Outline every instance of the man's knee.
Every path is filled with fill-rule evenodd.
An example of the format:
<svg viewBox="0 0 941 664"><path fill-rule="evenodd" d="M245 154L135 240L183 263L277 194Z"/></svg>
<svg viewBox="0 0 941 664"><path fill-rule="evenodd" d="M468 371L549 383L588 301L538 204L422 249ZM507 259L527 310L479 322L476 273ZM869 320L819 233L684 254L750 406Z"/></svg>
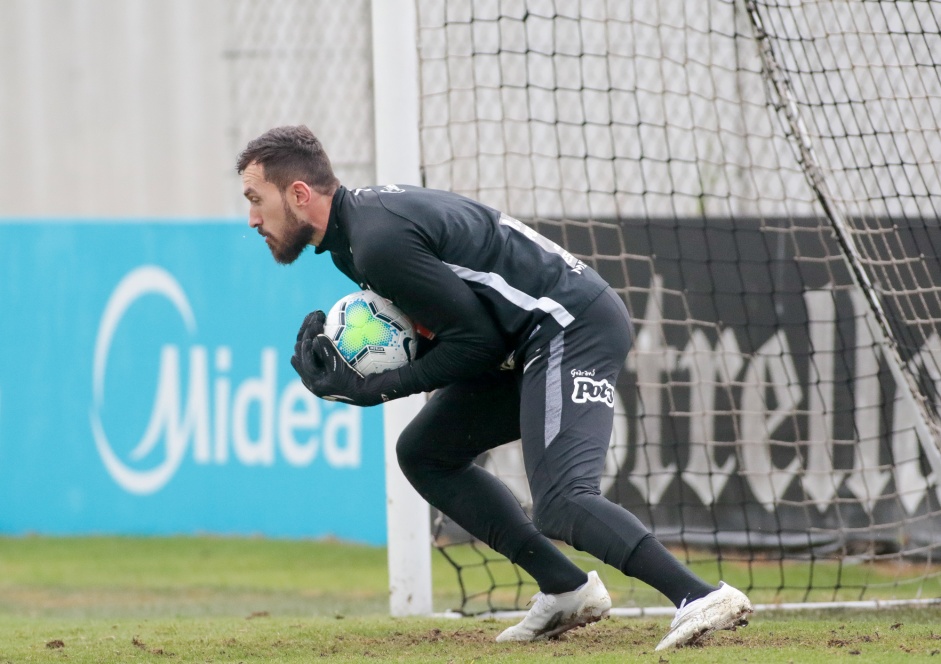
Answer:
<svg viewBox="0 0 941 664"><path fill-rule="evenodd" d="M537 528L547 537L569 543L574 541L576 528L586 518L585 507L581 504L585 500L591 500L601 494L596 488L590 487L573 486L550 492L539 498L534 499L533 512L533 521Z"/></svg>
<svg viewBox="0 0 941 664"><path fill-rule="evenodd" d="M451 472L466 467L470 461L466 459L462 455L451 450L424 427L417 427L407 426L396 443L396 454L399 465L406 477L414 484L415 480L429 474L434 475Z"/></svg>
<svg viewBox="0 0 941 664"><path fill-rule="evenodd" d="M399 465L406 477L411 480L422 473L430 464L429 451L426 447L426 437L419 432L406 427L398 439L396 446L396 454Z"/></svg>

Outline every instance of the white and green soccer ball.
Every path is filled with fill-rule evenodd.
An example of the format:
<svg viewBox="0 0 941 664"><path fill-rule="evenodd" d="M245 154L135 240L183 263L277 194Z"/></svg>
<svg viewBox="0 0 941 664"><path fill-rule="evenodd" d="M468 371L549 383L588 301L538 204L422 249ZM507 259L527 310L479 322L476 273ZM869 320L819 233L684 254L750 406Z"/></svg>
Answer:
<svg viewBox="0 0 941 664"><path fill-rule="evenodd" d="M338 301L328 312L323 333L330 338L349 365L365 376L401 367L413 359L416 348L416 332L410 319L390 301L371 291L359 291L350 294Z"/></svg>

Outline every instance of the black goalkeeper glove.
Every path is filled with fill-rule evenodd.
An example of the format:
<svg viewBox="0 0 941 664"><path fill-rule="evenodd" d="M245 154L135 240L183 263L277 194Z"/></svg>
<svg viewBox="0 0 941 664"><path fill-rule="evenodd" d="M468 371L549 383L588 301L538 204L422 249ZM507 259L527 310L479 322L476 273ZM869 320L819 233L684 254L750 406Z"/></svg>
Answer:
<svg viewBox="0 0 941 664"><path fill-rule="evenodd" d="M376 374L365 377L350 366L342 356L331 339L322 334L312 339L304 337L300 343L300 355L295 355L290 362L300 376L305 387L318 397L331 401L339 401L359 406L373 406L403 395L401 381L395 373Z"/></svg>
<svg viewBox="0 0 941 664"><path fill-rule="evenodd" d="M359 406L371 406L379 404L402 395L401 383L394 371L365 377L349 365L340 353L331 339L321 334L312 340L306 339L302 342L302 366L307 377L302 377L305 384L312 393L326 400L343 402Z"/></svg>
<svg viewBox="0 0 941 664"><path fill-rule="evenodd" d="M302 350L303 343L305 339L311 340L323 333L326 316L322 310L317 310L308 314L302 323L296 336L296 342L294 348L294 353L291 359L291 364L299 375L304 385L309 391L313 391L309 379L317 369L310 361L305 365ZM307 357L311 359L308 353Z"/></svg>
<svg viewBox="0 0 941 664"><path fill-rule="evenodd" d="M323 334L326 315L322 310L317 310L308 314L302 323L297 334L291 364L300 377L305 387L310 391L316 394L313 387L316 376L324 371L325 367L319 362L319 358L313 356L310 350L312 341L318 336ZM307 351L304 353L305 341Z"/></svg>
<svg viewBox="0 0 941 664"><path fill-rule="evenodd" d="M360 406L373 406L404 395L401 379L396 371L364 376L350 366L339 352L332 340L322 333L326 317L323 312L319 310L308 314L299 330L291 363L307 389L317 396L329 401L339 401Z"/></svg>
<svg viewBox="0 0 941 664"><path fill-rule="evenodd" d="M302 343L305 338L312 339L319 335L324 333L324 327L326 320L326 314L321 310L317 310L308 314L305 318L297 334L294 350L294 358L300 358L301 354L301 347Z"/></svg>

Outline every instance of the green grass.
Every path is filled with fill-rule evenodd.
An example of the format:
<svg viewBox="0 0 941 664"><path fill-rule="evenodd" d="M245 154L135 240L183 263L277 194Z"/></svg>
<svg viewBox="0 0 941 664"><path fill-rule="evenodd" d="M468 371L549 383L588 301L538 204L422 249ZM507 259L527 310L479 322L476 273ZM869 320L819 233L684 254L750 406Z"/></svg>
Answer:
<svg viewBox="0 0 941 664"><path fill-rule="evenodd" d="M0 662L304 662L319 661L540 662L558 658L568 662L612 661L667 662L941 662L941 609L934 607L875 612L767 613L756 615L748 629L714 635L705 646L664 653L653 652L670 619L610 619L551 642L532 644L496 644L493 639L509 622L489 619L394 619L387 616L387 575L384 549L325 542L208 538L0 538ZM441 556L434 556L435 607L442 610L456 604L453 573ZM885 574L898 579L899 571L849 569L842 574ZM780 568L770 564L767 571L772 584ZM745 568L730 567L726 575L747 574Z"/></svg>

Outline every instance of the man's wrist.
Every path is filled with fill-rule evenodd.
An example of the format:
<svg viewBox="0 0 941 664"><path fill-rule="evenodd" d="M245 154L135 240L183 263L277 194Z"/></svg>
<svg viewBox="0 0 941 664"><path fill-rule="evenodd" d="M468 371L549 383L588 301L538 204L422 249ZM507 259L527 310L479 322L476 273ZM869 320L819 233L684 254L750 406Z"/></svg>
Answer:
<svg viewBox="0 0 941 664"><path fill-rule="evenodd" d="M402 378L402 369L407 367L405 367L377 374L372 374L364 377L363 390L366 395L376 404L381 403L405 396L410 393L406 391Z"/></svg>

